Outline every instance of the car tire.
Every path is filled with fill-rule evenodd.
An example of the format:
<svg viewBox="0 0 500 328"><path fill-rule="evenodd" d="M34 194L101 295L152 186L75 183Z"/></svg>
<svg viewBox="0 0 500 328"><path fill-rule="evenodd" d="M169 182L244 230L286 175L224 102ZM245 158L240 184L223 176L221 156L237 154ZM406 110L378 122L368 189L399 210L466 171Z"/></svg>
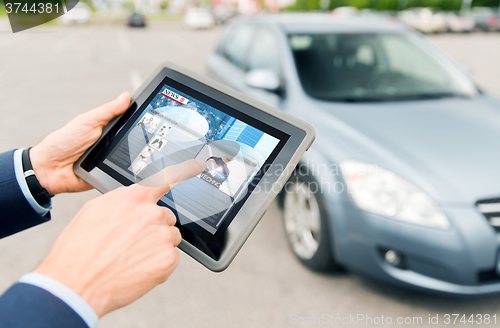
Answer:
<svg viewBox="0 0 500 328"><path fill-rule="evenodd" d="M283 211L283 218L285 231L288 242L294 255L307 267L315 271L336 271L341 268L334 261L332 250L332 240L330 233L328 218L329 218L325 202L320 192L313 192L314 186L317 185L311 177L300 174L300 170L296 170L278 197L279 204Z"/></svg>

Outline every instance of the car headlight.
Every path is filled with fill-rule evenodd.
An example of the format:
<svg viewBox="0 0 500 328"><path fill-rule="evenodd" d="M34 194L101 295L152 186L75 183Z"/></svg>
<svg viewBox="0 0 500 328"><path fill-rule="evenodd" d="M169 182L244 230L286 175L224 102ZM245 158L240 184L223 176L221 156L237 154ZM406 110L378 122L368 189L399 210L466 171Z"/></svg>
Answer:
<svg viewBox="0 0 500 328"><path fill-rule="evenodd" d="M443 212L428 195L415 186L389 170L383 169L374 164L351 160L347 160L340 164L341 171L348 190L354 202L360 209L390 217L403 221L425 226L446 229L450 228L450 223L446 216Z"/></svg>

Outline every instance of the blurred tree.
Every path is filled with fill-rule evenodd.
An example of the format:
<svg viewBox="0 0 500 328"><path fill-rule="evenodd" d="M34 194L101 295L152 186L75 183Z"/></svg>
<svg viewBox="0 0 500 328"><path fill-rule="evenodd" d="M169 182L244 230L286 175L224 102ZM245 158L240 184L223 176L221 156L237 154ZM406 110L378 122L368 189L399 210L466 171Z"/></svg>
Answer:
<svg viewBox="0 0 500 328"><path fill-rule="evenodd" d="M350 5L359 8L357 9L369 8L381 10L397 10L398 4L398 0L352 0Z"/></svg>
<svg viewBox="0 0 500 328"><path fill-rule="evenodd" d="M461 7L463 0L329 0L329 10L344 6L352 6L360 9L365 8L370 8L380 10L399 10L412 7L431 7L440 8L444 10L449 10L458 11ZM321 5L325 3L325 0L298 0L293 4L283 9L286 11L317 11L325 7ZM473 0L472 6L477 6L500 7L500 0Z"/></svg>
<svg viewBox="0 0 500 328"><path fill-rule="evenodd" d="M319 0L298 0L293 4L284 8L283 7L283 11L316 11L320 9L320 7Z"/></svg>
<svg viewBox="0 0 500 328"><path fill-rule="evenodd" d="M374 8L380 10L397 10L399 1L397 0L381 0L377 1L371 1L375 3ZM404 4L407 1L403 1Z"/></svg>
<svg viewBox="0 0 500 328"><path fill-rule="evenodd" d="M162 2L161 0L160 7L162 11L164 11L168 8L169 4L169 1L165 0L163 0Z"/></svg>
<svg viewBox="0 0 500 328"><path fill-rule="evenodd" d="M500 7L500 0L473 0L472 2L472 6L477 6L494 7Z"/></svg>
<svg viewBox="0 0 500 328"><path fill-rule="evenodd" d="M332 0L330 3L330 9L333 9L338 7L347 6L353 6L352 2L355 0Z"/></svg>
<svg viewBox="0 0 500 328"><path fill-rule="evenodd" d="M408 7L431 7L440 8L444 10L454 10L456 11L460 9L462 2L462 0L408 0Z"/></svg>

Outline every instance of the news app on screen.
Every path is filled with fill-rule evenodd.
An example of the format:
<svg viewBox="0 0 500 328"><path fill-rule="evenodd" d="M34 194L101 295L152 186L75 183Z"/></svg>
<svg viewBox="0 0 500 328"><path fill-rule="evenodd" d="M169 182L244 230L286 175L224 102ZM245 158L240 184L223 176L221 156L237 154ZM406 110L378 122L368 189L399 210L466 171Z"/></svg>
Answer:
<svg viewBox="0 0 500 328"><path fill-rule="evenodd" d="M156 173L166 167L194 158L199 158L205 161L207 166L204 172L176 186L162 198L163 202L180 213L181 225L196 224L212 234L216 233L230 207L246 192L249 184L277 146L280 140L230 115L168 85L163 85L123 138L108 155L103 163L115 170L133 182L138 182Z"/></svg>

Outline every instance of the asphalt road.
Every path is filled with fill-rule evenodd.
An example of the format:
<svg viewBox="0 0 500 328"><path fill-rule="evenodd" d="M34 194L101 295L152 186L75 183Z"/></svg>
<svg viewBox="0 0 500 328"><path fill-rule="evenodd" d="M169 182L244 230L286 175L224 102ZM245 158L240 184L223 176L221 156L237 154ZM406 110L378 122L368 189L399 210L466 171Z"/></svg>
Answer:
<svg viewBox="0 0 500 328"><path fill-rule="evenodd" d="M306 269L294 258L286 243L281 215L277 207L273 205L228 270L219 274L212 273L182 253L179 267L166 284L158 287L140 300L103 318L100 324L101 328L220 327L285 327L294 326L291 319L328 315L342 318L362 314L373 318L391 317L394 322L400 317L410 322L409 326L429 326L427 318L438 316L442 326L445 313L476 314L500 314L500 296L469 300L450 300L411 293L372 283L350 273L330 274L317 274ZM0 21L0 151L32 145L76 115L114 98L123 90L133 91L150 72L162 61L171 61L202 73L205 69L204 59L213 49L220 30L191 32L176 23L158 23L145 30L131 30L120 27L98 26L82 28L63 28L51 26L15 34L10 33L4 21ZM0 291L4 290L24 273L34 269L47 253L54 240L86 201L99 195L93 191L80 194L61 195L54 198L51 222L0 241ZM479 84L500 97L500 35L433 35L432 41L459 61L469 64ZM421 317L423 324L417 325L414 317ZM355 326L371 326L364 321ZM392 326L379 323L379 327ZM456 326L469 326L461 323Z"/></svg>

